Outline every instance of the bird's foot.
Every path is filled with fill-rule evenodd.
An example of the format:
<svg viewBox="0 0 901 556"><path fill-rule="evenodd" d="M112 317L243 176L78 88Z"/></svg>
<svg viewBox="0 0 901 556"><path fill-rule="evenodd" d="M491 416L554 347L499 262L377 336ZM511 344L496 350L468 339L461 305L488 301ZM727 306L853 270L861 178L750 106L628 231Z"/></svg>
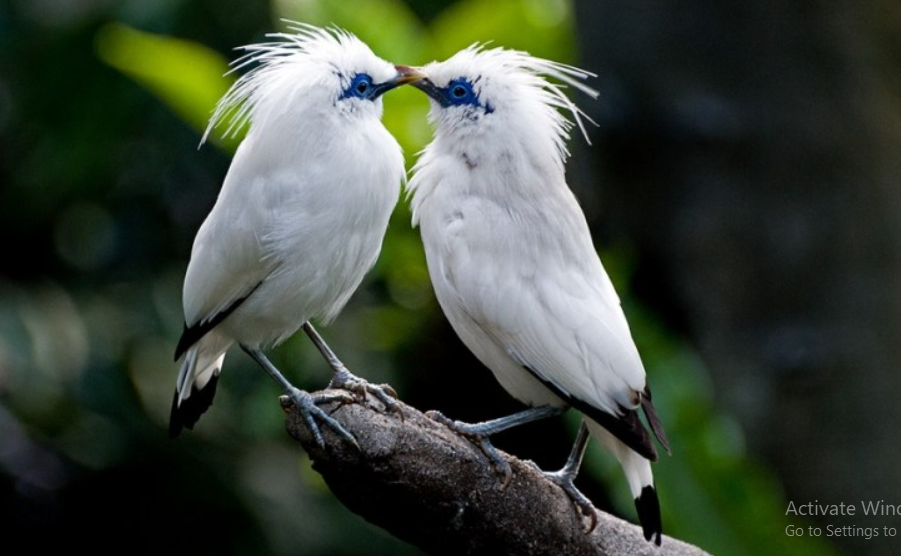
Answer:
<svg viewBox="0 0 901 556"><path fill-rule="evenodd" d="M395 390L388 384L376 385L356 376L344 367L340 369L336 370L332 379L329 384L329 388L340 389L346 390L356 395L358 399L365 400L368 394L372 395L382 403L386 411L397 413L403 418L403 414L397 401L398 396Z"/></svg>
<svg viewBox="0 0 901 556"><path fill-rule="evenodd" d="M555 472L542 472L547 478L556 484L565 492L572 502L579 514L588 519L588 525L584 529L586 534L594 530L598 522L597 514L595 508L589 499L575 487L574 482L577 470L569 469L567 467Z"/></svg>
<svg viewBox="0 0 901 556"><path fill-rule="evenodd" d="M358 443L348 430L335 419L320 408L317 405L331 402L350 403L355 401L353 397L344 393L335 393L311 394L305 391L294 388L280 398L281 405L286 408L293 404L300 413L310 431L320 448L325 448L325 443L320 430L319 423L329 428L359 449Z"/></svg>
<svg viewBox="0 0 901 556"><path fill-rule="evenodd" d="M500 487L502 489L506 488L512 478L512 469L509 463L502 457L500 453L492 444L489 439L489 435L497 431L492 422L471 424L449 419L438 411L433 410L426 413L429 418L444 425L477 445L483 453L489 460L496 471L503 476Z"/></svg>

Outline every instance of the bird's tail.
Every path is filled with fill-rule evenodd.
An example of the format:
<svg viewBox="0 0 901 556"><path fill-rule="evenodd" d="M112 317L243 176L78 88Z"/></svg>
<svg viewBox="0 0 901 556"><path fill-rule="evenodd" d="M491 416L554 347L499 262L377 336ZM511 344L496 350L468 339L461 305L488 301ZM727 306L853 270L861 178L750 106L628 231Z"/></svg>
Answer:
<svg viewBox="0 0 901 556"><path fill-rule="evenodd" d="M177 437L184 428L192 429L201 416L212 404L226 351L232 342L212 330L185 351L178 376L170 414L169 433L171 438Z"/></svg>
<svg viewBox="0 0 901 556"><path fill-rule="evenodd" d="M635 501L638 517L642 527L645 538L649 541L656 536L654 541L658 546L661 544L662 526L658 496L654 484L650 461L637 453L615 437L602 426L588 419L589 430L618 460L626 476L631 493Z"/></svg>

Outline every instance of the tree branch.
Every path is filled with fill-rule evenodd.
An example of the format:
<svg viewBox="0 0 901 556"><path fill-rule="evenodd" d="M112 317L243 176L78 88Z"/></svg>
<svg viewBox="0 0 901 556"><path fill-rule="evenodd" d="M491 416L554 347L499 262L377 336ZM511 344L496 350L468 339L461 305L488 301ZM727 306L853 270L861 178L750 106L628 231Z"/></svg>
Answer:
<svg viewBox="0 0 901 556"><path fill-rule="evenodd" d="M499 475L476 446L410 406L399 402L403 417L385 412L381 404L370 397L365 403L321 405L359 441L359 450L324 427L325 450L317 446L303 420L291 407L286 407L288 432L299 441L336 497L349 509L401 539L431 554L504 554L613 556L617 555L700 556L707 554L693 546L665 536L661 548L645 541L639 527L598 511L598 525L589 535L584 532L585 523L563 491L544 477L534 464L504 454L513 469L512 481L502 489Z"/></svg>

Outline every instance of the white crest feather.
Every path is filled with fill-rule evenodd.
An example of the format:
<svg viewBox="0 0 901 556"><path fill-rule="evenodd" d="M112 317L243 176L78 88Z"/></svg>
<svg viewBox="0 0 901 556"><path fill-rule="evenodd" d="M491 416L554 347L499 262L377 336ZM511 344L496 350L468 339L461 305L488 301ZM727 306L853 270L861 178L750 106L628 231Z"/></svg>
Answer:
<svg viewBox="0 0 901 556"><path fill-rule="evenodd" d="M565 89L570 86L596 99L599 95L599 91L583 83L586 79L596 77L596 74L571 65L532 56L528 52L502 49L483 50L478 44L469 47L485 54L495 53L502 58L502 62L513 68L522 70L531 76L530 85L543 92L542 98L546 104L570 112L589 146L591 143L583 119L596 126L596 122L591 118L564 93ZM563 116L561 124L567 132L573 124ZM545 76L550 77L562 83L556 83L546 80Z"/></svg>
<svg viewBox="0 0 901 556"><path fill-rule="evenodd" d="M213 129L228 121L228 125L222 137L235 137L242 128L251 121L254 110L259 99L259 90L270 80L266 79L287 64L301 62L321 49L328 49L332 51L362 48L368 50L367 46L349 32L336 27L322 28L306 23L282 20L289 24L287 28L290 32L268 33L266 37L278 40L247 45L235 49L245 51L243 55L232 62L228 75L250 66L255 66L235 82L217 104L201 140L201 145L207 140Z"/></svg>
<svg viewBox="0 0 901 556"><path fill-rule="evenodd" d="M482 101L497 107L501 103L514 104L516 100L533 101L524 109L531 112L518 115L533 120L540 118L544 123L533 127L537 133L547 133L547 138L555 147L555 164L561 168L570 154L566 146L573 125L577 125L587 143L591 144L585 122L597 125L578 105L567 96L566 89L572 87L596 99L599 92L586 84L585 79L596 77L594 73L566 64L532 56L526 52L499 47L489 49L483 44L475 43L442 62L435 62L427 65L422 69L433 81L438 80L443 85L450 80L462 77L469 79Z"/></svg>
<svg viewBox="0 0 901 556"><path fill-rule="evenodd" d="M599 92L583 82L587 79L597 76L592 72L567 64L532 56L528 52L501 48L486 49L487 44L475 43L453 56L471 56L480 65L485 65L490 70L498 66L518 74L523 79L522 83L535 91L546 105L561 109L570 114L582 133L586 141L590 144L590 139L584 124L584 120L597 125L587 114L566 95L565 90L569 87L573 87L595 99L599 96ZM567 132L571 129L572 122L562 115L559 122L562 131ZM561 83L550 81L545 77L549 77Z"/></svg>

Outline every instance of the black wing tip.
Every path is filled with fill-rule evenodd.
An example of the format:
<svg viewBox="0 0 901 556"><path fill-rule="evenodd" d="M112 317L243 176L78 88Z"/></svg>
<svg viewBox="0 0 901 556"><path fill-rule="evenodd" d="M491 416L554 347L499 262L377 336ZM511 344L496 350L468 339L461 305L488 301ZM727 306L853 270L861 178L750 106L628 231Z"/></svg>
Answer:
<svg viewBox="0 0 901 556"><path fill-rule="evenodd" d="M646 459L653 462L659 461L657 451L636 410L620 407L620 416L611 414L565 391L546 379L526 365L522 366L535 378L567 403L583 413L603 427L628 447Z"/></svg>
<svg viewBox="0 0 901 556"><path fill-rule="evenodd" d="M174 393L169 423L169 439L176 439L185 428L192 430L200 418L209 408L213 402L219 378L218 372L214 372L207 384L201 390L192 385L191 395L179 405L178 400L178 391Z"/></svg>
<svg viewBox="0 0 901 556"><path fill-rule="evenodd" d="M591 406L583 407L575 406L606 429L624 444L644 458L652 462L657 462L659 458L656 448L637 412L620 406L621 416L614 416Z"/></svg>
<svg viewBox="0 0 901 556"><path fill-rule="evenodd" d="M668 455L672 455L671 447L661 421L658 416L648 391L648 395L642 396L641 405L652 431L654 435L665 451Z"/></svg>
<svg viewBox="0 0 901 556"><path fill-rule="evenodd" d="M648 541L660 546L662 542L662 524L659 501L655 488L651 485L647 485L642 490L638 498L635 499L635 504L639 520L642 527L644 538Z"/></svg>
<svg viewBox="0 0 901 556"><path fill-rule="evenodd" d="M244 296L237 299L222 311L207 319L199 322L189 327L185 322L183 332L177 344L174 356L175 362L193 345L209 332L217 326L243 303L264 281L260 281Z"/></svg>

